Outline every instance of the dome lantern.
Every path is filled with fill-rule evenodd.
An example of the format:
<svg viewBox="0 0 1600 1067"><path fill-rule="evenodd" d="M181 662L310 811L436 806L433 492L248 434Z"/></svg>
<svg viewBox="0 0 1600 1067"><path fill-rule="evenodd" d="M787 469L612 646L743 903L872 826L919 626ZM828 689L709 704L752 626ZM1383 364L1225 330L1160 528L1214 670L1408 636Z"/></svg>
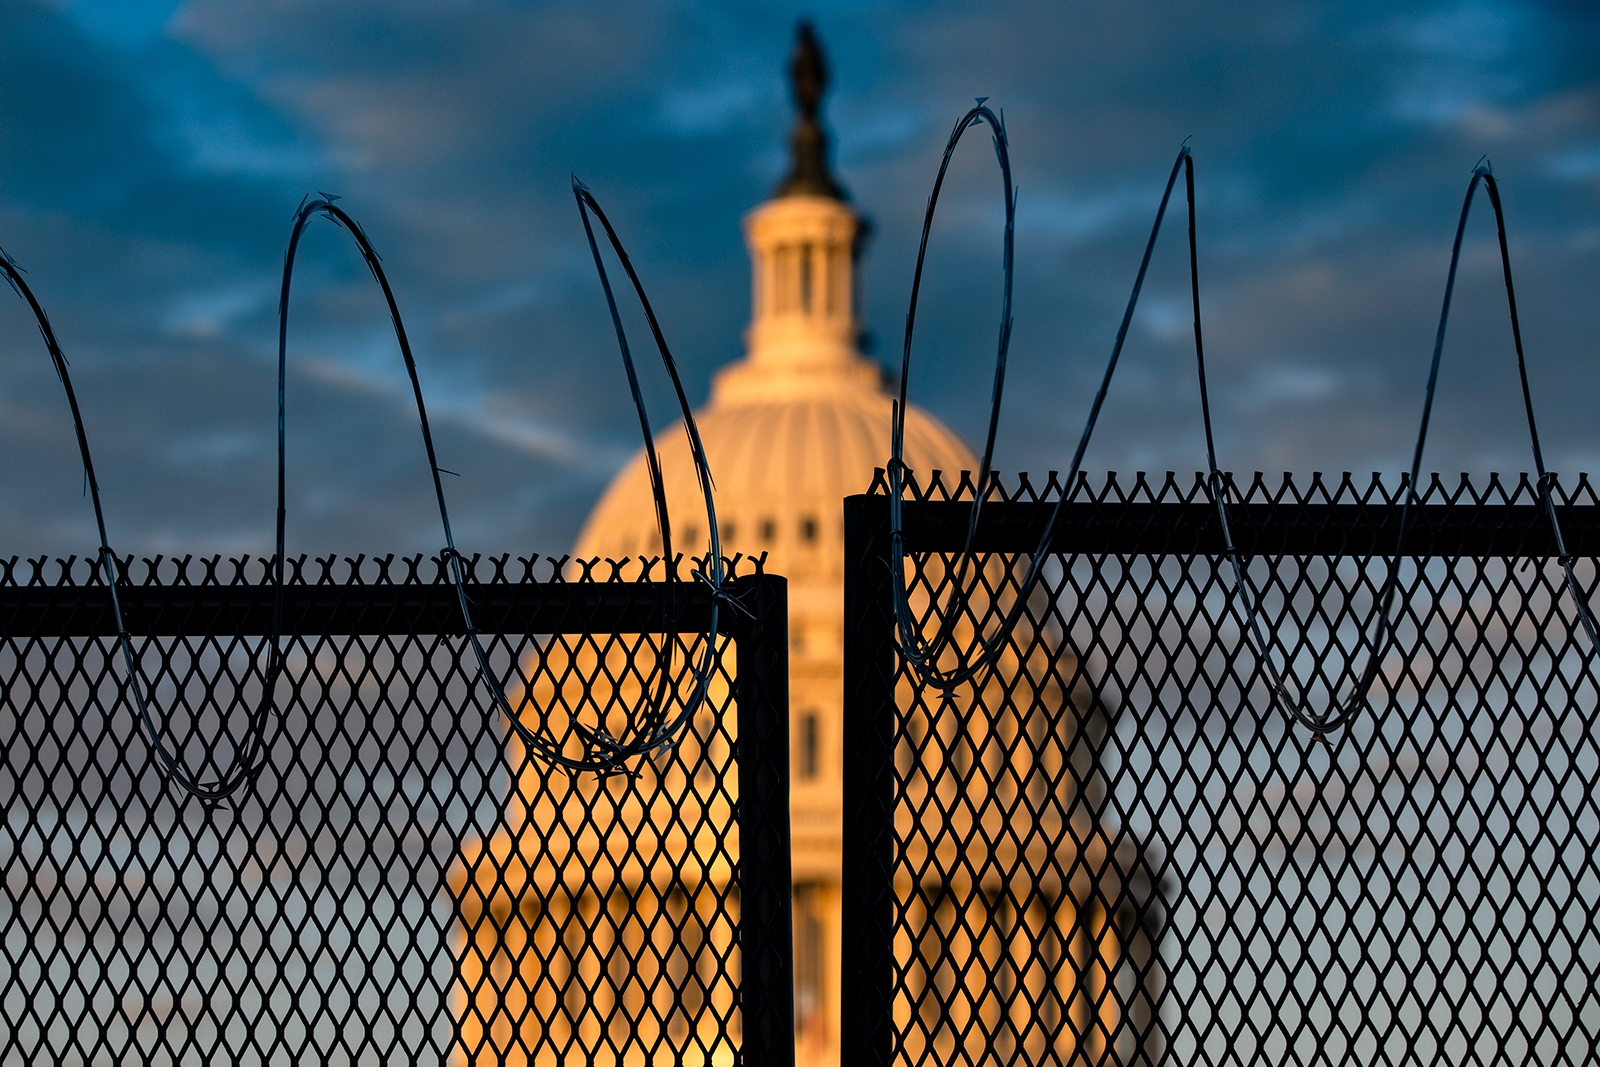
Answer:
<svg viewBox="0 0 1600 1067"><path fill-rule="evenodd" d="M864 226L826 166L827 136L820 123L820 101L827 82L826 62L810 24L801 23L789 71L799 116L791 137L791 171L771 199L745 215L744 230L752 266L751 321L745 336L749 359L725 369L716 379L712 403L767 398L777 392L787 397L836 389L875 388L881 375L876 365L861 357L857 344L859 332L854 271Z"/></svg>
<svg viewBox="0 0 1600 1067"><path fill-rule="evenodd" d="M840 1002L843 733L843 497L868 491L876 468L889 457L892 404L877 363L860 355L854 272L863 224L826 167L827 138L818 119L827 67L812 28L802 22L789 72L800 115L792 135L792 170L771 199L747 214L742 223L752 262L752 310L744 357L722 368L714 378L709 403L694 415L715 482L722 551L766 558L765 569L788 578L791 735L791 867L795 878L796 1067L839 1067ZM570 911L530 923L519 917L506 919L508 933L489 933L489 947L463 959L461 990L474 990L462 1029L471 1064L500 1062L483 1034L505 1032L538 1050L527 1062L555 1067L559 1045L582 1027L571 1016L512 1010L539 996L565 997L564 977L547 968L541 952L498 947L535 944L569 921ZM516 779L505 830L473 851L454 876L463 887L477 870L489 870L510 902L542 878L550 885L554 872L534 861L509 879L498 859L520 849L541 856L556 803L579 785L553 784L544 768L528 763ZM588 517L572 553L579 558L651 557L661 550L647 464L642 450L617 474ZM657 439L662 481L682 551L697 555L709 547L697 473L685 434L664 432ZM906 412L905 460L919 475L938 468L952 473L978 465L968 448L939 421L914 406ZM525 993L504 1003L489 974L514 975ZM619 883L620 900L636 889ZM687 1046L673 1053L691 1063Z"/></svg>

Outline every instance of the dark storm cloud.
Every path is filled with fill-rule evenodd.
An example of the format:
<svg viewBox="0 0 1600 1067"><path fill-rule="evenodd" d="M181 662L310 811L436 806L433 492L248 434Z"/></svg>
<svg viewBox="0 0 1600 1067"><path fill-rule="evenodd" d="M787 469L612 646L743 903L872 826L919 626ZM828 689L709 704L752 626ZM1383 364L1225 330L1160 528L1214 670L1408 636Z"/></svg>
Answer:
<svg viewBox="0 0 1600 1067"><path fill-rule="evenodd" d="M919 67L944 53L971 82L1022 83L1022 100L1008 109L1020 187L1018 372L1051 383L1062 407L1018 405L1036 433L1013 435L1013 465L1060 464L1109 344L1171 153L1192 133L1201 171L1203 267L1227 458L1236 467L1395 467L1410 441L1456 212L1472 162L1488 150L1507 184L1525 290L1550 332L1540 355L1553 438L1593 440L1572 405L1562 414L1561 379L1582 364L1593 321L1571 282L1596 280L1596 258L1576 235L1595 226L1595 181L1551 176L1547 162L1570 144L1592 143L1596 133L1593 23L1537 8L1260 5L1111 5L1034 32L1048 16L933 22ZM1195 467L1200 459L1179 230L1162 249L1099 455L1101 464ZM1444 420L1429 458L1441 465L1525 462L1501 387L1509 368L1489 260L1477 256L1463 280L1484 314L1459 317L1452 338ZM954 272L937 307L961 306ZM1465 379L1496 382L1488 391L1450 392ZM983 186L991 231L999 201ZM912 202L897 229L912 232ZM934 320L927 337L952 336Z"/></svg>
<svg viewBox="0 0 1600 1067"><path fill-rule="evenodd" d="M385 256L421 362L465 548L561 551L601 485L636 443L616 355L566 181L578 171L611 211L643 272L696 396L740 346L749 277L737 220L781 175L788 105L780 72L798 10L788 5L217 2L0 0L0 242L28 267L69 348L102 465L115 541L130 550L269 547L276 283L290 212L308 190L339 192ZM1600 335L1600 39L1588 7L1550 4L889 4L813 7L836 77L828 108L842 179L877 227L864 285L880 358L895 358L920 215L948 125L977 94L1005 108L1020 189L1018 325L1001 455L1008 469L1064 464L1112 337L1172 153L1191 134L1199 163L1205 295L1223 458L1234 469L1396 469L1410 446L1456 212L1473 162L1487 151L1505 185L1534 376L1554 460L1570 472L1600 460L1600 431L1587 414L1600 383L1591 354ZM439 540L405 381L376 292L345 237L319 222L302 252L292 332L291 537L298 549L423 549ZM971 438L980 434L999 283L998 184L982 131L963 145L936 229L912 392ZM1202 459L1188 342L1181 229L1165 237L1091 467L1193 470ZM0 487L0 531L16 551L90 543L59 390L18 307L1 307L0 433L13 460ZM1443 470L1526 467L1486 212L1468 247L1430 464Z"/></svg>

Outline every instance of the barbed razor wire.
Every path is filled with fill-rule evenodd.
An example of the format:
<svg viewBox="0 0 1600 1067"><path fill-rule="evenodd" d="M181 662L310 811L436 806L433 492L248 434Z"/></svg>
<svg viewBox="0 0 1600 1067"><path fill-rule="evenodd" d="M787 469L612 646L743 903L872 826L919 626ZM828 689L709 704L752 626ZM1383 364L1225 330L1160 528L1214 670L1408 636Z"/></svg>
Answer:
<svg viewBox="0 0 1600 1067"><path fill-rule="evenodd" d="M618 234L589 188L573 175L572 188L613 325L640 424L667 578L666 597L671 598L677 563L672 549L670 514L664 478L630 345L590 216L598 220L637 297L681 411L684 430L706 511L710 551L700 568L691 571L693 577L711 589L711 607L700 665L694 671L694 685L677 716L669 722L665 719L673 687L670 656L677 635L666 633L661 647L664 658L658 665L659 688L631 742L585 733L587 743L606 753L604 765L574 767L570 761L553 760L576 770L616 770L624 760L669 746L687 730L700 706L705 703L714 668L721 609L726 606L748 617L750 613L729 593L714 500L714 480L693 412L665 336L643 285ZM517 724L519 736L526 732Z"/></svg>
<svg viewBox="0 0 1600 1067"><path fill-rule="evenodd" d="M1373 611L1361 623L1356 653L1370 644L1367 661L1346 702L1332 701L1329 714L1319 715L1310 709L1303 694L1298 697L1289 691L1287 665L1280 671L1273 657L1273 643L1266 637L1261 618L1259 593L1249 579L1247 564L1234 541L1227 501L1229 483L1218 466L1205 363L1198 269L1196 206L1193 157L1186 152L1179 158L1184 166L1188 214L1189 269L1195 360L1207 459L1207 492L1215 509L1234 583L1230 603L1237 612L1242 603L1242 634L1256 656L1266 679L1272 704L1320 740L1328 732L1348 723L1360 708L1364 706L1384 656L1394 637L1393 600L1398 587L1401 563L1422 452L1422 441L1419 437L1402 504L1395 552L1386 562L1386 574ZM1367 636L1376 618L1378 632L1369 643ZM1430 376L1427 401L1431 405L1434 381ZM1426 409L1422 434L1426 434Z"/></svg>
<svg viewBox="0 0 1600 1067"><path fill-rule="evenodd" d="M1192 160L1187 167L1189 197L1191 284L1195 346L1208 461L1208 488L1215 504L1235 582L1236 602L1243 604L1244 633L1259 658L1275 703L1292 719L1318 736L1347 724L1365 706L1382 660L1394 638L1393 602L1399 582L1399 572L1414 504L1420 504L1417 488L1431 418L1464 236L1479 184L1486 188L1495 216L1499 250L1524 409L1537 476L1537 495L1548 522L1566 586L1573 599L1592 647L1600 653L1600 632L1573 568L1574 557L1567 552L1553 498L1554 476L1546 470L1527 371L1501 197L1489 163L1483 160L1473 170L1458 221L1425 392L1423 408L1402 503L1395 552L1389 559L1376 610L1378 629L1370 643L1369 659L1347 701L1334 703L1320 716L1288 690L1287 669L1279 669L1261 623L1259 597L1233 540L1226 502L1227 487L1217 467L1204 362L1196 251ZM1370 620L1360 630L1365 645Z"/></svg>
<svg viewBox="0 0 1600 1067"><path fill-rule="evenodd" d="M663 617L670 617L675 569L665 491L637 375L588 216L591 209L600 220L639 297L679 399L711 521L711 553L704 568L693 573L712 588L712 602L702 663L695 673L695 685L681 713L669 723L665 717L675 689L672 667L677 633L664 633L648 690L655 689L638 723L622 737L613 737L602 722L591 727L572 719L572 728L582 744L579 755L569 755L564 739L546 737L528 728L493 669L471 611L465 562L455 543L442 477L417 367L399 307L380 259L361 226L326 194L305 201L297 211L286 257L280 311L279 366L279 488L277 583L281 591L284 550L284 404L287 350L287 311L292 273L300 238L312 218L320 214L351 234L384 297L412 389L445 543L439 557L456 591L464 629L476 662L480 681L528 755L572 772L612 773L623 769L627 760L669 746L685 729L704 700L714 668L720 605L733 600L725 590L726 576L714 519L710 473L688 401L658 322L619 238L588 190L574 179L574 190L618 334L634 400L643 429L662 541L666 580Z"/></svg>
<svg viewBox="0 0 1600 1067"><path fill-rule="evenodd" d="M971 595L964 587L984 503L992 487L992 460L1002 405L1005 365L1012 329L1011 303L1016 192L1011 183L1007 141L1002 123L984 105L984 98L958 122L950 137L925 214L905 332L899 398L895 407L889 468L891 564L897 636L900 650L920 682L947 694L993 668L1041 578L1048 552L1104 405L1140 295L1177 176L1190 152L1186 141L1181 148L1166 185L1109 358L1056 503L1050 513L1024 577L1002 619L978 644L976 650L957 654L959 663L951 669L939 669L936 660L952 647L957 622ZM963 550L951 581L952 592L944 610L932 608L939 624L932 641L924 641L915 623L906 576L902 508L904 423L918 292L938 196L956 144L964 130L980 121L988 121L995 132L995 148L1005 185L1006 219L1004 236L1002 317L988 427Z"/></svg>
<svg viewBox="0 0 1600 1067"><path fill-rule="evenodd" d="M456 545L436 451L417 365L397 300L379 256L360 224L334 202L340 198L326 193L304 199L296 211L284 262L279 305L277 401L277 465L274 552L269 570L273 600L260 698L252 704L245 731L225 769L211 751L202 763L220 769L214 778L192 772L163 739L154 692L145 682L121 606L119 560L111 547L86 427L64 355L48 317L14 260L0 248L0 272L31 310L67 398L100 542L98 566L103 571L120 651L141 728L162 772L185 792L209 806L222 803L256 780L267 762L269 724L285 662L282 646L286 551L287 479L286 469L288 321L293 274L301 239L313 218L323 216L351 235L384 298L412 390L445 542L439 558L455 590L480 681L529 755L573 772L614 773L630 759L665 749L681 736L705 701L715 667L721 612L726 608L750 615L727 590L728 572L722 556L709 464L686 393L653 307L617 233L590 191L574 177L573 190L614 325L643 436L666 573L663 594L663 619L672 618L678 558L673 552L669 508L661 466L631 350L589 216L597 217L638 297L679 404L708 519L709 553L690 574L712 590L702 658L693 672L693 687L678 714L669 720L668 710L678 690L672 664L681 635L667 631L660 642L645 707L622 737L612 737L603 722L590 727L574 719L570 725L582 744L579 755L570 755L564 739L543 737L527 727L494 672L473 617L465 562Z"/></svg>
<svg viewBox="0 0 1600 1067"><path fill-rule="evenodd" d="M168 749L155 720L151 695L141 683L142 674L123 613L119 588L121 577L118 557L109 544L106 521L86 429L65 357L47 315L23 277L23 271L10 256L0 249L0 268L13 290L29 305L65 393L72 418L87 490L93 508L99 540L98 563L106 586L118 645L127 674L127 686L134 699L140 726L162 771L183 790L209 806L223 802L256 778L266 761L266 723L273 704L274 689L283 667L283 659L278 647L282 613L282 523L280 518L277 576L272 617L269 665L263 677L262 697L252 707L242 745L236 749L227 769L208 782L187 770L179 754ZM214 758L205 762L218 767Z"/></svg>
<svg viewBox="0 0 1600 1067"><path fill-rule="evenodd" d="M1486 158L1475 168L1465 200L1452 253L1451 265L1435 348L1423 423L1424 434L1433 399L1433 380L1439 364L1462 241L1462 235L1477 186L1482 181L1495 214L1497 237L1520 385L1538 482L1539 495L1549 522L1559 561L1563 568L1566 587L1573 598L1593 649L1600 654L1600 630L1587 597L1582 592L1573 567L1574 555L1568 552L1554 504L1555 475L1546 468L1532 400L1511 266L1504 212L1498 185ZM1419 438L1418 455L1420 460L1421 442ZM1412 482L1417 480L1414 466Z"/></svg>
<svg viewBox="0 0 1600 1067"><path fill-rule="evenodd" d="M1001 632L985 641L978 661L963 664L952 671L941 671L936 662L951 645L964 598L963 589L984 501L988 491L1012 327L1013 260L1016 193L1011 177L1008 143L1003 120L978 97L976 105L957 121L948 139L926 209L907 312L898 395L892 406L891 456L887 469L889 491L891 558L894 576L894 606L900 651L924 683L944 691L953 690L993 661L1018 614L1014 610L1002 625ZM923 638L913 615L903 562L906 557L903 526L904 442L914 327L930 233L939 197L956 148L968 128L987 123L1001 174L1005 216L1002 251L1003 290L995 369L991 394L991 411L964 548L957 561L950 601L945 611L934 610L939 625L931 641Z"/></svg>
<svg viewBox="0 0 1600 1067"><path fill-rule="evenodd" d="M1207 489L1214 506L1234 580L1233 601L1242 618L1244 637L1261 663L1274 706L1318 737L1347 723L1365 705L1394 632L1393 604L1420 474L1466 224L1478 185L1485 186L1494 210L1522 396L1538 478L1539 501L1548 521L1565 581L1593 647L1600 653L1600 629L1580 586L1560 528L1553 495L1555 479L1545 465L1528 378L1501 200L1488 163L1475 166L1458 223L1418 434L1402 504L1395 551L1386 561L1386 574L1371 615L1360 625L1361 647L1370 649L1351 696L1319 714L1289 690L1287 667L1279 668L1262 622L1258 596L1233 537L1227 501L1229 485L1218 466L1205 363L1199 284L1194 161L1186 140L1170 171L1113 346L1057 499L1011 603L997 624L969 650L954 649L957 623L970 601L967 579L983 505L991 490L993 452L997 435L1012 320L1013 251L1016 192L1012 186L1004 126L979 100L951 132L926 210L908 310L898 399L894 405L888 478L894 605L898 648L920 683L947 693L993 668L1037 585L1113 380L1177 179L1184 175L1188 218L1189 271L1195 353L1207 458ZM932 606L937 625L930 640L916 624L906 577L902 503L904 484L904 426L915 319L928 241L939 195L956 146L967 127L990 122L1006 193L1002 314L988 426L963 549L947 582L952 589L943 608ZM953 650L958 663L942 669L937 660Z"/></svg>

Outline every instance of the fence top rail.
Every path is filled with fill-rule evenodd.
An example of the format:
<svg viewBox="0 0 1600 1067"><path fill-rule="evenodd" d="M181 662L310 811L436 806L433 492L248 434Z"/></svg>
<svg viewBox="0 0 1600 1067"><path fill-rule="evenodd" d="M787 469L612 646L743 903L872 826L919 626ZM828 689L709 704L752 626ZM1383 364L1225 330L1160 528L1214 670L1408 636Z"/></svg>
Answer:
<svg viewBox="0 0 1600 1067"><path fill-rule="evenodd" d="M1309 504L1402 505L1410 478L1403 473L1396 477L1373 473L1365 481L1346 471L1335 477L1314 471L1302 487L1291 473L1283 473L1275 485L1259 470L1246 480L1236 472L1221 472L1228 491L1227 504L1305 505ZM1204 472L1185 474L1169 471L1159 477L1139 470L1130 477L1109 471L1097 480L1082 472L1072 487L1071 502L1103 504L1172 503L1211 505ZM1538 505L1539 495L1536 479L1526 471L1513 477L1491 472L1475 483L1472 476L1463 472L1453 481L1435 471L1412 502L1431 506ZM908 470L904 476L906 500L922 503L969 502L975 495L975 478L972 471L949 472L934 470L925 474ZM1002 472L992 472L986 502L1026 503L1055 502L1063 492L1059 471L1050 470L1040 485L1027 471L1014 474L1009 484ZM1569 487L1552 476L1551 492L1558 506L1600 505L1600 492L1585 473L1579 473ZM889 489L885 469L878 468L865 496L887 496Z"/></svg>
<svg viewBox="0 0 1600 1067"><path fill-rule="evenodd" d="M651 583L668 579L691 583L691 570L705 566L706 559L676 554L669 569L660 556L577 559L570 556L513 557L508 554L460 556L467 583L487 585ZM323 586L450 585L452 581L443 556L418 553L409 556L329 554L286 558L285 586ZM273 556L159 555L137 559L132 555L118 559L119 583L124 586L230 586L265 585L271 582ZM95 556L25 557L0 555L0 588L104 586ZM732 577L737 577L741 564L757 576L764 572L766 553L754 558L741 554L722 558Z"/></svg>
<svg viewBox="0 0 1600 1067"><path fill-rule="evenodd" d="M1244 555L1361 556L1394 554L1406 496L1405 477L1386 484L1378 474L1362 484L1347 473L1335 480L1316 474L1302 487L1288 474L1274 485L1258 472L1249 482L1224 475L1235 544ZM1203 474L1155 479L1141 473L1127 480L1110 473L1096 483L1084 476L1075 483L1051 541L1051 551L1058 554L1216 555L1225 552L1222 531ZM1491 474L1477 484L1464 475L1452 485L1436 474L1417 493L1410 512L1402 555L1414 557L1544 557L1558 554L1536 482L1525 473L1513 479ZM1055 472L1050 472L1041 487L1023 473L1009 484L996 477L985 500L974 549L981 552L1032 553L1063 490ZM975 488L969 471L951 478L935 470L923 481L908 477L904 522L905 548L911 552L960 552L964 549ZM1556 483L1550 487L1570 555L1600 556L1600 498L1585 474L1569 488ZM869 492L846 505L886 532L888 521L887 481L880 473Z"/></svg>
<svg viewBox="0 0 1600 1067"><path fill-rule="evenodd" d="M705 632L715 591L692 575L705 562L677 557L670 569L660 557L582 560L505 556L463 558L474 623L481 634L528 634ZM284 631L303 634L465 634L457 590L439 556L364 555L287 559L284 591ZM270 631L274 594L271 557L222 556L119 559L119 590L129 634L172 636L264 635ZM115 636L116 630L106 585L93 557L21 558L0 558L0 639ZM765 576L763 557L724 559L735 593ZM736 623L723 611L718 631L731 634Z"/></svg>

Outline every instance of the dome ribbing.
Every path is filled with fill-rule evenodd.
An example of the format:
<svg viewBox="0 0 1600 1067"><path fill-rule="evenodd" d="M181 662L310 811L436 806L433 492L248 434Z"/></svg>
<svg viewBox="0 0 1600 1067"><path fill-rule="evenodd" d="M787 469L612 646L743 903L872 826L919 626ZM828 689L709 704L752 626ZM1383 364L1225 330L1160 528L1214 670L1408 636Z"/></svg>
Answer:
<svg viewBox="0 0 1600 1067"><path fill-rule="evenodd" d="M842 582L843 554L842 499L869 489L875 469L888 461L891 405L888 397L875 388L858 387L827 395L750 401L729 406L713 404L696 418L716 484L715 500L725 554L769 552L767 569L796 581ZM612 482L587 520L573 552L579 557L620 557L660 552L660 543L642 450ZM665 434L657 444L673 523L675 547L692 555L706 551L705 511L682 427ZM937 420L914 408L908 413L905 456L913 470L923 474L935 469L953 472L977 466L969 450Z"/></svg>

